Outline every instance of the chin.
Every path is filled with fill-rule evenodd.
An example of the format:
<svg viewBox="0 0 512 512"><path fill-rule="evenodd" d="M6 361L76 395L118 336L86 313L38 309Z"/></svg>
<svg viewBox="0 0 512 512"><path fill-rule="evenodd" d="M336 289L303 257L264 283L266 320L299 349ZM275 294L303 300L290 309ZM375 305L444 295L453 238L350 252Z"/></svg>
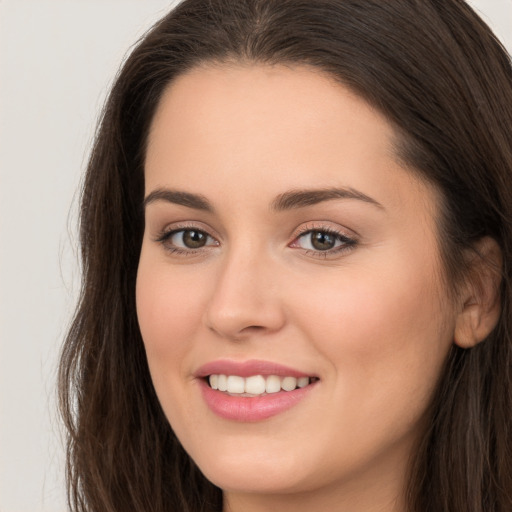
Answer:
<svg viewBox="0 0 512 512"><path fill-rule="evenodd" d="M285 475L272 472L267 472L263 470L260 472L253 471L231 470L224 468L220 468L204 473L207 479L215 485L225 491L252 494L284 494L296 492L299 490L304 490L303 481L295 475Z"/></svg>
<svg viewBox="0 0 512 512"><path fill-rule="evenodd" d="M251 451L250 453L218 456L208 459L195 461L207 479L217 486L225 491L268 494L293 492L297 490L304 490L304 486L308 479L306 474L300 469L306 469L304 463L296 460L287 460L285 456L281 456L277 461L275 457L260 451L258 455Z"/></svg>

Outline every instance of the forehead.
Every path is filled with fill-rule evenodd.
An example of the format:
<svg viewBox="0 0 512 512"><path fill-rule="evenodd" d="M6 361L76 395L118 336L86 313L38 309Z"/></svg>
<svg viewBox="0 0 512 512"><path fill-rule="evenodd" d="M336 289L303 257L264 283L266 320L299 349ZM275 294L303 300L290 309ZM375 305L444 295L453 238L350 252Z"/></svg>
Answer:
<svg viewBox="0 0 512 512"><path fill-rule="evenodd" d="M363 100L329 76L312 68L258 65L213 65L206 67L198 67L176 78L166 89L157 110L150 130L149 145L158 142L161 137L185 138L191 134L197 137L204 135L211 136L210 130L214 129L217 136L228 136L234 141L241 138L257 140L259 136L267 136L270 128L273 138L288 139L287 135L306 136L316 133L326 139L330 132L341 142L340 135L356 134L354 128L364 129L371 140L373 146L385 151L389 150L394 133L387 120ZM329 129L330 124L336 124L336 133ZM157 129L163 127L166 133Z"/></svg>
<svg viewBox="0 0 512 512"><path fill-rule="evenodd" d="M284 192L292 186L300 188L342 186L362 189L369 195L380 195L384 189L389 201L400 203L410 194L409 188L420 186L413 174L402 167L395 155L395 131L383 115L354 93L327 75L312 68L258 65L211 65L196 68L177 78L169 85L161 99L150 130L146 162L146 189L169 184L186 190L193 183L198 192L210 194L229 185L246 186L263 198L264 185L270 183L274 192Z"/></svg>

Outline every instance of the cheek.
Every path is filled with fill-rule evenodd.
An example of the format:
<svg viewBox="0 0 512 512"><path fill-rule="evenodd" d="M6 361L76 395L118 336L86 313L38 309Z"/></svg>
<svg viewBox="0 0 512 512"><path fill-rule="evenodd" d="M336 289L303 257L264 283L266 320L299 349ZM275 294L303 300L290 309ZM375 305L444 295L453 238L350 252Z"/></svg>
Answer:
<svg viewBox="0 0 512 512"><path fill-rule="evenodd" d="M172 273L163 265L155 264L141 256L137 277L136 298L138 321L145 347L151 372L156 385L160 375L166 373L170 368L174 370L180 364L190 344L187 342L193 338L200 322L202 306L201 288L194 285L194 281L178 273Z"/></svg>
<svg viewBox="0 0 512 512"><path fill-rule="evenodd" d="M442 309L439 291L431 274L426 273L423 266L412 267L409 260L409 267L405 267L398 262L386 268L381 266L378 273L371 271L357 272L357 277L347 269L338 281L326 282L321 295L312 290L305 292L311 299L300 307L297 317L320 353L330 362L333 373L337 375L337 392L343 396L345 404L351 403L355 414L369 417L378 411L392 420L392 412L408 411L412 418L421 414L431 395L452 341L449 308ZM302 293L306 291L303 282Z"/></svg>
<svg viewBox="0 0 512 512"><path fill-rule="evenodd" d="M311 281L301 281L297 291L291 294L297 298L298 317L309 320L309 330L318 334L332 350L343 347L351 348L365 356L370 352L393 351L400 346L407 346L412 343L421 348L422 340L435 345L442 331L446 330L448 311L442 312L440 295L430 275L419 269L412 269L386 277L385 272L359 271L353 275L350 271L340 272L339 276L326 276L322 283L322 278Z"/></svg>

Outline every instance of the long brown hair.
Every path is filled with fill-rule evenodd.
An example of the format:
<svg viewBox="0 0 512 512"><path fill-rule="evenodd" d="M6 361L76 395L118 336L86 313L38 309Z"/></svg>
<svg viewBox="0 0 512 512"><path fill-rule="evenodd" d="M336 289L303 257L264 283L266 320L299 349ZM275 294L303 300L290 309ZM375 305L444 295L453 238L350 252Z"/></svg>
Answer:
<svg viewBox="0 0 512 512"><path fill-rule="evenodd" d="M163 91L175 77L204 62L242 61L255 63L307 65L326 72L380 110L395 127L400 140L396 152L411 169L435 185L443 197L439 233L446 271L454 287L467 270L464 264L465 250L486 235L495 239L502 250L501 315L498 325L486 340L468 351L453 346L428 413L428 426L413 458L407 496L410 512L503 512L512 510L512 68L510 57L479 17L461 0L185 0L146 34L123 65L106 104L88 166L81 198L81 250L83 273L81 298L63 349L59 377L61 411L69 433L67 475L70 508L75 511L118 512L221 511L222 492L206 480L182 448L162 412L151 382L135 309L135 282L144 224L142 212L145 148L149 127Z"/></svg>

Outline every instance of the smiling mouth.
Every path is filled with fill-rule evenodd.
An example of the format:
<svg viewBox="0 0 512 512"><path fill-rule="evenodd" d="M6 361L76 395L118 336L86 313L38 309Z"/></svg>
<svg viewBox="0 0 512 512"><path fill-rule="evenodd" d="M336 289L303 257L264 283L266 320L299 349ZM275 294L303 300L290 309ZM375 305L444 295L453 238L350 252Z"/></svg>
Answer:
<svg viewBox="0 0 512 512"><path fill-rule="evenodd" d="M246 397L258 397L281 392L282 391L288 392L300 388L304 388L319 380L317 377L301 377L270 375L266 376L256 375L245 377L235 375L215 374L207 376L206 380L212 390L217 390L233 396Z"/></svg>

